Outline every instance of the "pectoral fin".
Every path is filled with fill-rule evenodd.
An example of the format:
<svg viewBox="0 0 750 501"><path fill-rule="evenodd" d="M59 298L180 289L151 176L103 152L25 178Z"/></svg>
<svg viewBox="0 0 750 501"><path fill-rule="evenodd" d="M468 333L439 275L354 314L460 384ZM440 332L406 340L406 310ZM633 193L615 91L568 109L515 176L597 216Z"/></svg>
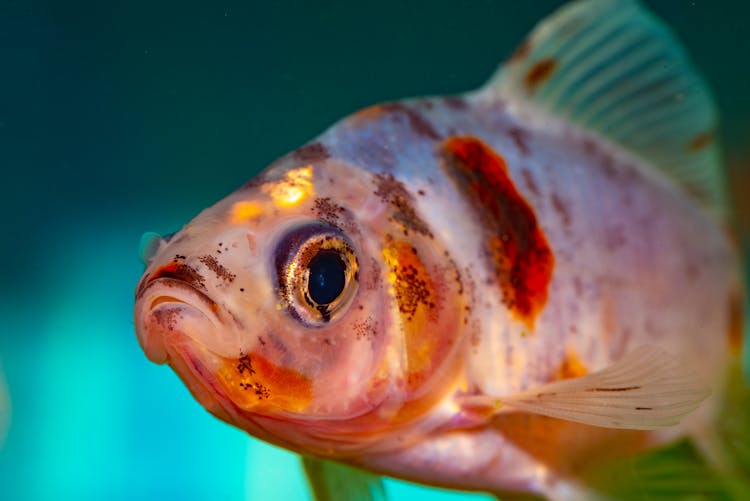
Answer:
<svg viewBox="0 0 750 501"><path fill-rule="evenodd" d="M469 407L488 407L500 412L509 408L600 427L645 430L664 428L678 424L683 417L695 410L710 393L691 372L690 368L680 363L659 348L644 346L627 355L620 360L602 370L577 378L558 381L517 394L501 397L483 395L462 397L462 405Z"/></svg>

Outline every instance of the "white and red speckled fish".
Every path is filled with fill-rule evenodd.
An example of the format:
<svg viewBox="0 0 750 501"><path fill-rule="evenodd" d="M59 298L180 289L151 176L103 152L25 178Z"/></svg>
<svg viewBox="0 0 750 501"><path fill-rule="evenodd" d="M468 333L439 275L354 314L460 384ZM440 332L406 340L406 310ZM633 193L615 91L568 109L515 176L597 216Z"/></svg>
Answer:
<svg viewBox="0 0 750 501"><path fill-rule="evenodd" d="M374 106L347 117L310 143L274 163L253 180L202 213L171 238L151 240L147 255L148 267L136 291L135 322L140 343L151 361L171 364L199 402L218 417L262 439L313 457L337 460L380 473L455 488L540 495L555 499L581 499L611 489L619 460L684 438L692 440L724 469L732 469L713 435L727 369L737 359L741 341L741 296L736 255L723 225L724 202L714 106L705 86L667 28L635 2L624 0L584 0L567 6L539 25L483 89L460 96L416 99ZM601 465L614 465L604 477L590 473Z"/></svg>

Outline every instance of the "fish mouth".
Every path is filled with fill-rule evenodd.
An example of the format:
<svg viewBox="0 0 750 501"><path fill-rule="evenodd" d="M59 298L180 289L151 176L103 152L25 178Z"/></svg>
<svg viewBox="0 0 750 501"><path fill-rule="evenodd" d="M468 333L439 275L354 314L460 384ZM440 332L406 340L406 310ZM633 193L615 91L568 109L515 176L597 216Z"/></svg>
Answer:
<svg viewBox="0 0 750 501"><path fill-rule="evenodd" d="M148 359L155 363L160 364L169 362L169 346L184 343L188 337L192 342L202 346L201 340L216 331L221 322L218 316L219 306L207 294L181 279L166 277L157 277L149 280L138 291L134 315L136 331L140 343Z"/></svg>

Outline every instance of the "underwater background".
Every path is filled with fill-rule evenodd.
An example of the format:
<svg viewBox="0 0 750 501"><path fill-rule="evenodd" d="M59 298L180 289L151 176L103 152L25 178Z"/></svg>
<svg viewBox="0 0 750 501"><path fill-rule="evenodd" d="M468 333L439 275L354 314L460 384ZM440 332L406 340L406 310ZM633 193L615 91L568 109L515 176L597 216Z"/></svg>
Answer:
<svg viewBox="0 0 750 501"><path fill-rule="evenodd" d="M0 422L0 499L277 499L310 499L296 456L266 445L218 421L200 407L169 368L148 363L137 342L132 323L133 290L143 269L136 250L143 231L169 233L252 177L274 159L308 141L338 119L369 104L411 96L456 93L479 87L535 24L563 1L473 1L287 2L49 2L0 0L0 151L2 235L0 250L0 364L13 406L5 443ZM723 118L721 130L742 243L750 236L750 42L750 3L675 0L647 2L679 35L714 90ZM457 493L389 480L386 487L390 499L491 499L486 495Z"/></svg>

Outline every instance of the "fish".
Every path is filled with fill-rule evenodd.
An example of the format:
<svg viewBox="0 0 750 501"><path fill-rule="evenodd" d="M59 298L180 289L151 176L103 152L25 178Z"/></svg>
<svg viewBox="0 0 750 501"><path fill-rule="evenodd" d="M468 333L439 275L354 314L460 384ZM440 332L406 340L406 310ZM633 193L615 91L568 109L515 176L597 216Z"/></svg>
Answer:
<svg viewBox="0 0 750 501"><path fill-rule="evenodd" d="M528 499L638 499L652 492L672 498L698 493L717 499L743 492L737 487L750 462L726 444L749 444L746 386L737 367L743 344L744 293L737 249L731 234L718 131L718 114L710 90L671 30L640 3L630 0L579 0L561 7L538 25L481 89L458 95L414 98L371 106L344 118L313 140L281 158L168 237L146 234L140 252L147 266L135 292L134 321L138 340L150 361L171 366L201 405L220 419L264 441L301 453L317 499L332 499L343 492L360 492L364 499L382 496L382 474L430 485Z"/></svg>

